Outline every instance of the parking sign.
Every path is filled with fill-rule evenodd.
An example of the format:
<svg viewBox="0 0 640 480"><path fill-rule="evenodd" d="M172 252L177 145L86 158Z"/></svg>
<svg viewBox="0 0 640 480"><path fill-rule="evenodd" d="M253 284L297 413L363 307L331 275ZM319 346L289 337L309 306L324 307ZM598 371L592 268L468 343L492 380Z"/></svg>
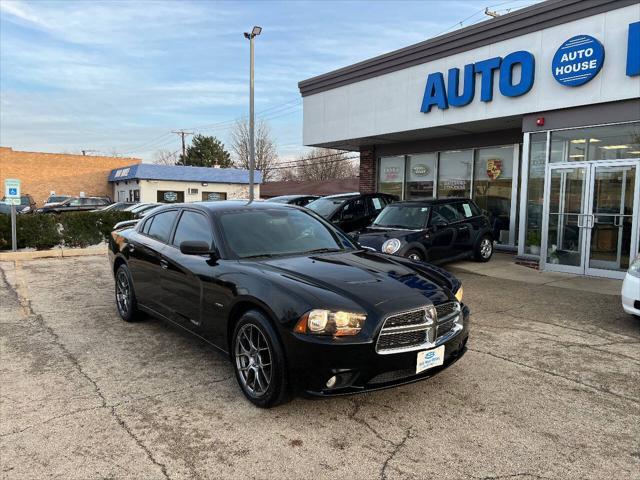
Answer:
<svg viewBox="0 0 640 480"><path fill-rule="evenodd" d="M20 187L20 180L16 179L5 179L5 198L7 203L20 204L20 198L21 194Z"/></svg>

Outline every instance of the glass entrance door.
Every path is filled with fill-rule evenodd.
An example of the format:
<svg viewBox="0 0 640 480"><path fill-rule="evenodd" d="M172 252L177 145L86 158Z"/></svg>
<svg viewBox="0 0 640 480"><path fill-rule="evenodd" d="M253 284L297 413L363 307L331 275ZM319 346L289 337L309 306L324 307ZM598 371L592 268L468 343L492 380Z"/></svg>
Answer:
<svg viewBox="0 0 640 480"><path fill-rule="evenodd" d="M589 255L586 274L597 275L609 272L625 272L628 268L631 255L631 249L636 240L634 233L634 206L635 191L637 172L637 165L631 164L615 166L600 166L596 164L593 168L593 180L587 219L589 231Z"/></svg>
<svg viewBox="0 0 640 480"><path fill-rule="evenodd" d="M639 241L640 181L638 175L639 161L629 161L586 163L566 165L550 165L547 178L547 191L544 214L544 224L542 248L542 263L545 270L619 278L623 277Z"/></svg>
<svg viewBox="0 0 640 480"><path fill-rule="evenodd" d="M546 208L547 225L546 234L546 248L542 253L546 252L545 262L549 270L561 271L571 273L584 273L584 266L585 206L588 189L587 181L588 173L588 165L582 166L573 166L562 168L550 167L548 204Z"/></svg>

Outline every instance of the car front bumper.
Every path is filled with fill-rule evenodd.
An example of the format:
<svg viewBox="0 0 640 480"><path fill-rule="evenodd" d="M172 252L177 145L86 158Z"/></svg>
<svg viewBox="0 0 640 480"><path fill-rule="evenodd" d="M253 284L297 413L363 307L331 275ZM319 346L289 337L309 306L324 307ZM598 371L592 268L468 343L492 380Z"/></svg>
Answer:
<svg viewBox="0 0 640 480"><path fill-rule="evenodd" d="M375 351L375 339L370 343L339 344L315 343L313 338L290 337L286 349L292 383L297 390L310 396L332 396L350 394L382 389L426 379L433 376L449 367L464 355L469 334L469 309L465 305L462 310L463 328L441 345L445 346L444 362L442 366L434 367L417 374L416 369L418 350L402 353L380 354ZM334 376L338 379L333 389L326 386L327 381Z"/></svg>
<svg viewBox="0 0 640 480"><path fill-rule="evenodd" d="M627 273L623 282L621 294L622 298L622 305L625 312L629 314L640 316L640 277L636 277Z"/></svg>

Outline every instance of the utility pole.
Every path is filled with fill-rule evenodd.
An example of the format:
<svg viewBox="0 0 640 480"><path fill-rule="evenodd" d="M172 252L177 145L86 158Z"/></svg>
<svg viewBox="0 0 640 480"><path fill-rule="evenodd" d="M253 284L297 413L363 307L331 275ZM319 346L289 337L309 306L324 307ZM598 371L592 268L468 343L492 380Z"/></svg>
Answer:
<svg viewBox="0 0 640 480"><path fill-rule="evenodd" d="M181 136L182 148L182 159L184 162L185 155L186 157L186 151L185 136L195 134L192 132L187 132L183 130L178 130L180 131L173 131L171 132Z"/></svg>
<svg viewBox="0 0 640 480"><path fill-rule="evenodd" d="M499 17L501 14L496 11L490 11L488 6L487 8L486 6L484 13L486 13L484 14L493 18Z"/></svg>
<svg viewBox="0 0 640 480"><path fill-rule="evenodd" d="M251 203L254 199L254 182L255 160L254 122L254 38L259 35L260 35L262 28L258 26L254 26L251 33L244 32L244 37L250 41L250 108L249 125L250 147L249 170L249 200Z"/></svg>

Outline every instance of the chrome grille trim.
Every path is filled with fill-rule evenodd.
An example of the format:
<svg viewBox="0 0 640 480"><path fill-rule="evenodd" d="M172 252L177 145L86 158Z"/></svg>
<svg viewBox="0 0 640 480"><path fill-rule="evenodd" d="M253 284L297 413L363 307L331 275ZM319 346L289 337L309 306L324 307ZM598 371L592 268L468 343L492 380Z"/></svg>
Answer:
<svg viewBox="0 0 640 480"><path fill-rule="evenodd" d="M449 302L435 306L429 305L422 307L392 314L386 317L376 341L375 349L377 354L394 354L433 348L449 340L464 328L457 322L462 309L458 302ZM425 341L412 345L402 345L396 348L388 346L393 336L398 335L398 343L400 343L405 333L425 331ZM399 317L406 316L415 319L416 312L422 312L424 321L420 323L413 323L409 322L405 325L397 325ZM387 326L388 322L396 326ZM444 315L439 319L439 314Z"/></svg>

